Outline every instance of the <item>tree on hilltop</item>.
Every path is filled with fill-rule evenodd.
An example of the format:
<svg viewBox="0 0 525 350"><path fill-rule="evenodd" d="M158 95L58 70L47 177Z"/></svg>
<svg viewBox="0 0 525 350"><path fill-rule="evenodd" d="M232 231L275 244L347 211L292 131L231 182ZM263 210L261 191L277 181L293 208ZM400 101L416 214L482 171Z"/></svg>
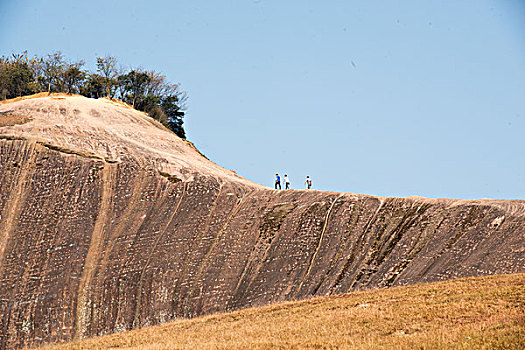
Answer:
<svg viewBox="0 0 525 350"><path fill-rule="evenodd" d="M88 75L81 87L80 86L79 93L82 95L91 98L101 98L105 96L105 88L104 84L103 79L100 75L96 74Z"/></svg>
<svg viewBox="0 0 525 350"><path fill-rule="evenodd" d="M86 78L86 72L81 69L85 62L81 61L76 63L70 63L65 71L64 70L63 77L65 91L70 94L79 92Z"/></svg>
<svg viewBox="0 0 525 350"><path fill-rule="evenodd" d="M66 63L62 54L59 50L57 52L47 55L47 58L42 61L42 75L39 79L47 88L47 92L64 92L64 85L62 79L63 75L65 71Z"/></svg>
<svg viewBox="0 0 525 350"><path fill-rule="evenodd" d="M33 79L33 75L31 69L26 53L20 54L13 54L10 59L4 57L0 58L0 97L3 99L8 99L26 95L32 93L30 85Z"/></svg>
<svg viewBox="0 0 525 350"><path fill-rule="evenodd" d="M141 102L145 95L147 90L147 86L150 82L150 77L147 73L135 70L131 70L129 73L119 76L118 79L120 90L121 99L135 108L140 109L138 106Z"/></svg>
<svg viewBox="0 0 525 350"><path fill-rule="evenodd" d="M112 56L108 56L104 57L97 57L97 71L102 78L103 83L105 91L107 97L113 98L115 90L117 83L118 72L117 63L117 59Z"/></svg>

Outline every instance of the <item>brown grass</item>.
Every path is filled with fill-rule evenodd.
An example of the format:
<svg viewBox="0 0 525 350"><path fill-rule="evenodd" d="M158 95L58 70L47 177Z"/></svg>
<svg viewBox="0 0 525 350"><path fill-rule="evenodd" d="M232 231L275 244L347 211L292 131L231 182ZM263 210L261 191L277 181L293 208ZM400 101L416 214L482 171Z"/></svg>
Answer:
<svg viewBox="0 0 525 350"><path fill-rule="evenodd" d="M119 99L107 97L102 97L102 99L106 100L116 105L117 106L123 107L129 109L135 110L135 108L131 105Z"/></svg>
<svg viewBox="0 0 525 350"><path fill-rule="evenodd" d="M23 115L11 112L0 112L0 127L11 126L13 126L19 124L23 124L28 122L32 120L32 118L28 116Z"/></svg>
<svg viewBox="0 0 525 350"><path fill-rule="evenodd" d="M23 96L15 98L3 100L0 101L0 105L21 101L29 99L39 98L46 97L59 98L57 99L64 98L70 96L82 96L80 95L75 94L59 93L55 93L41 92L35 94Z"/></svg>
<svg viewBox="0 0 525 350"><path fill-rule="evenodd" d="M11 99L1 100L0 105L31 99L38 98L46 97L50 97L54 99L63 99L67 97L75 96L84 97L84 96L78 94L56 93L41 92L35 94L23 96ZM130 109L134 109L132 106L118 99L106 97L101 98L108 101L118 106Z"/></svg>
<svg viewBox="0 0 525 350"><path fill-rule="evenodd" d="M172 322L167 324L50 347L46 349L105 349L109 348L130 349L525 349L525 274L473 278L412 286L369 291L281 304Z"/></svg>

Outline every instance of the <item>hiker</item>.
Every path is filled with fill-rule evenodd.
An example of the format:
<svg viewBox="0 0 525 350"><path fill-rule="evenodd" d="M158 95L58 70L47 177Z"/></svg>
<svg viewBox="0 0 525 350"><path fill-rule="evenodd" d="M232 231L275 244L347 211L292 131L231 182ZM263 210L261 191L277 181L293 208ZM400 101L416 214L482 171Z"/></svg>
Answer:
<svg viewBox="0 0 525 350"><path fill-rule="evenodd" d="M289 189L290 183L289 179L287 175L288 174L285 174L283 180L284 186L285 184L285 189Z"/></svg>
<svg viewBox="0 0 525 350"><path fill-rule="evenodd" d="M307 184L307 189L311 189L312 184L312 180L308 177L310 176L307 176L305 182L306 186Z"/></svg>
<svg viewBox="0 0 525 350"><path fill-rule="evenodd" d="M281 182L279 174L276 174L275 181L275 189L279 189L280 191L281 187Z"/></svg>

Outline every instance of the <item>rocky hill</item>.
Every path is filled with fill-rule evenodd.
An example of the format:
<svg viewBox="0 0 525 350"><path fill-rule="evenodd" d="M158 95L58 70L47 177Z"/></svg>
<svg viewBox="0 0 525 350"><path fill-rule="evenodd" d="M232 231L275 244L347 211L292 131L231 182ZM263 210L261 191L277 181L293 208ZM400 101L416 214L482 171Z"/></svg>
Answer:
<svg viewBox="0 0 525 350"><path fill-rule="evenodd" d="M299 190L276 191L251 182L210 162L189 143L179 138L145 115L117 102L79 97L50 96L30 99L0 105L0 348L15 348L47 342L56 342L138 328L175 319L284 301L372 288L393 286L471 276L525 272L525 201L428 199L424 198L388 198L354 194Z"/></svg>

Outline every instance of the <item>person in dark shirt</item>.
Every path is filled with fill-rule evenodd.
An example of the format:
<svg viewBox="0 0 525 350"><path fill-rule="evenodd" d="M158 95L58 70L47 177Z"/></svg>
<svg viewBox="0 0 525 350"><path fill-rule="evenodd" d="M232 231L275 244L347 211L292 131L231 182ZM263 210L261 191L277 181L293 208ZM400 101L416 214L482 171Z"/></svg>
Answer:
<svg viewBox="0 0 525 350"><path fill-rule="evenodd" d="M307 176L305 182L306 186L307 184L307 189L311 189L312 183L311 177L310 179L309 176Z"/></svg>

